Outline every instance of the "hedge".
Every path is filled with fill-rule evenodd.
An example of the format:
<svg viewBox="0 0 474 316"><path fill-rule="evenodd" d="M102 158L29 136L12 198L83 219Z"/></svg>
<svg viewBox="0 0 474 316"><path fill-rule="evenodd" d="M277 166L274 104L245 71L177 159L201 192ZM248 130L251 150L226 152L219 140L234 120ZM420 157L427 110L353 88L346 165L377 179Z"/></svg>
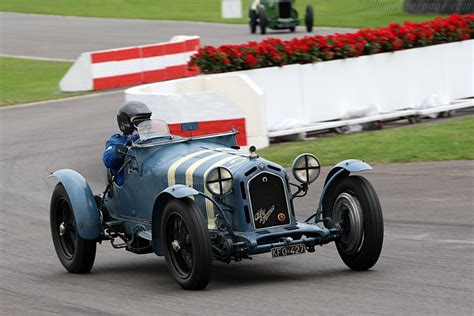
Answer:
<svg viewBox="0 0 474 316"><path fill-rule="evenodd" d="M209 74L287 65L292 64L302 64L361 56L439 44L465 40L474 38L474 15L461 15L455 14L445 18L437 18L433 20L419 23L407 22L403 24L391 24L387 27L370 29L362 29L355 33L339 34L324 36L318 35L288 40L282 40L275 38L269 38L259 42L250 42L240 45L224 45L219 47L207 46L200 48L197 54L192 56L189 67L199 67L202 73Z"/></svg>

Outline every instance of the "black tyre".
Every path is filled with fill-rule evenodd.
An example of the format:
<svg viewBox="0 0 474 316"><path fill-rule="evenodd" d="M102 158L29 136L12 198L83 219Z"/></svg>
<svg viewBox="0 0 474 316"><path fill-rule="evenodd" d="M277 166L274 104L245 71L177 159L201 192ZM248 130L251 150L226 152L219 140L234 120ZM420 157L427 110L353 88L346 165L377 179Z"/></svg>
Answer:
<svg viewBox="0 0 474 316"><path fill-rule="evenodd" d="M94 263L96 252L96 241L82 239L79 235L76 228L76 223L69 196L61 183L58 183L53 192L50 208L50 219L52 238L57 255L60 261L67 271L74 273L86 273L90 271Z"/></svg>
<svg viewBox="0 0 474 316"><path fill-rule="evenodd" d="M307 32L312 32L313 27L314 23L314 13L313 6L309 5L306 8L305 19L305 23Z"/></svg>
<svg viewBox="0 0 474 316"><path fill-rule="evenodd" d="M175 200L170 201L165 207L163 212L161 226L161 238L168 269L175 279L178 284L184 289L191 290L199 290L205 288L208 284L211 276L212 264L212 258L211 245L206 224L202 216L192 200Z"/></svg>
<svg viewBox="0 0 474 316"><path fill-rule="evenodd" d="M376 192L368 180L359 176L350 176L342 179L336 188L333 196L332 211L332 221L342 227L342 236L336 242L337 248L340 256L345 264L353 270L361 271L370 269L377 261L381 252L383 241L384 230L382 210Z"/></svg>
<svg viewBox="0 0 474 316"><path fill-rule="evenodd" d="M266 12L264 8L262 7L260 7L258 11L259 22L260 32L262 35L266 34L267 23L268 23Z"/></svg>
<svg viewBox="0 0 474 316"><path fill-rule="evenodd" d="M290 26L289 30L291 33L295 32L296 28L295 26L291 27Z"/></svg>
<svg viewBox="0 0 474 316"><path fill-rule="evenodd" d="M257 12L251 8L249 10L249 24L251 33L253 34L256 32L257 24Z"/></svg>

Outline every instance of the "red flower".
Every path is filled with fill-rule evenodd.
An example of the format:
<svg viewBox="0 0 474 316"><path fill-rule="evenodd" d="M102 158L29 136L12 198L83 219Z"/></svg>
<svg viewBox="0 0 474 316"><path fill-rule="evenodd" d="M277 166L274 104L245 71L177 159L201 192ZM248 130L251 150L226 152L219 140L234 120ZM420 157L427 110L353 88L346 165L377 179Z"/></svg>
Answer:
<svg viewBox="0 0 474 316"><path fill-rule="evenodd" d="M419 23L406 22L402 25L393 23L384 28L370 29L363 29L353 34L338 34L326 36L317 35L300 39L284 40L269 38L259 42L251 42L240 45L224 45L218 48L207 46L201 48L191 59L190 66L198 66L203 73L212 73L275 66L298 63L311 63L323 60L330 60L336 58L345 58L382 52L387 52L416 47L420 47L455 41L466 40L474 37L474 15L460 15L454 14L447 18L437 18L433 20Z"/></svg>

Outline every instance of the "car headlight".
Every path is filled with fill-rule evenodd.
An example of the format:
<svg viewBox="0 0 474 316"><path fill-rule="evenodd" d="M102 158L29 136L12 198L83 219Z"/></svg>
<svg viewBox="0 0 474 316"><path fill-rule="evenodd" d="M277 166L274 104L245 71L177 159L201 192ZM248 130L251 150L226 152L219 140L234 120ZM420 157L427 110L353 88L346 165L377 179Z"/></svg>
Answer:
<svg viewBox="0 0 474 316"><path fill-rule="evenodd" d="M315 181L318 177L320 173L320 163L318 159L314 155L305 153L298 156L294 161L292 165L292 172L297 181L302 183L309 184Z"/></svg>
<svg viewBox="0 0 474 316"><path fill-rule="evenodd" d="M223 167L216 167L209 172L205 180L207 189L214 195L220 196L224 195L229 192L232 188L232 184L233 178L232 174L227 168Z"/></svg>

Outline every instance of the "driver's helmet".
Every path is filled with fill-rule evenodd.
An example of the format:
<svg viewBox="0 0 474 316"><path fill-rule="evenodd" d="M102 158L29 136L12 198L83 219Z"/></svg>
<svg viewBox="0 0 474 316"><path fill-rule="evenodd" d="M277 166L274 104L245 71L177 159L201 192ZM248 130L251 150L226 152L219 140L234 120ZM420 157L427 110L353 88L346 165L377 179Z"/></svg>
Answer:
<svg viewBox="0 0 474 316"><path fill-rule="evenodd" d="M129 101L120 106L117 115L117 122L120 130L126 135L131 135L134 131L139 123L144 121L149 120L152 114L151 110L142 102L138 101Z"/></svg>

